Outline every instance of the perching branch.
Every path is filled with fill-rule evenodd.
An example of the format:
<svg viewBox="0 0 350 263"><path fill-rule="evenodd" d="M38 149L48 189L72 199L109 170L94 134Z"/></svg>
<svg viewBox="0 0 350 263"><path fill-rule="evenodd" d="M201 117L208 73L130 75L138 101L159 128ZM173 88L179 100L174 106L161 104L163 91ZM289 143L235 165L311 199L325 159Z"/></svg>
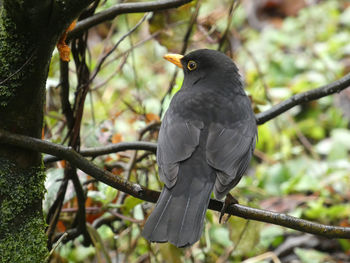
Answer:
<svg viewBox="0 0 350 263"><path fill-rule="evenodd" d="M73 37L75 37L85 31L94 26L106 21L114 19L117 16L121 14L132 13L140 13L156 11L168 9L172 8L176 8L192 1L193 0L165 0L161 1L143 2L128 3L124 3L118 4L106 10L100 12L91 17L89 17L77 23L75 28L68 33L67 40L69 40Z"/></svg>
<svg viewBox="0 0 350 263"><path fill-rule="evenodd" d="M303 232L312 234L319 235L329 238L339 238L350 239L350 227L343 227L327 225L321 224L298 218L285 214L254 208L248 207L238 204L234 204L228 208L225 212L231 215L233 215L247 219L250 219L258 221L282 226ZM223 203L220 201L211 199L208 208L212 210L219 211L222 207Z"/></svg>
<svg viewBox="0 0 350 263"><path fill-rule="evenodd" d="M12 134L6 131L0 129L0 143L8 144L19 147L33 150L57 156L66 160L76 167L98 180L119 190L145 201L156 202L160 193L143 187L125 180L122 178L98 167L81 156L71 148L34 138L16 134ZM284 214L243 206L244 205L234 204L225 211L229 214L244 218L283 226L300 231L323 236L330 238L345 238L350 239L350 227L343 227L324 225L297 218ZM224 202L211 199L209 205L209 209L217 211L221 211Z"/></svg>
<svg viewBox="0 0 350 263"><path fill-rule="evenodd" d="M282 102L274 106L270 109L256 115L256 120L258 125L264 124L266 122L272 119L290 109L297 105L304 103L324 97L332 94L337 93L350 86L350 74L348 74L343 77L331 83L315 89L301 93L297 94Z"/></svg>

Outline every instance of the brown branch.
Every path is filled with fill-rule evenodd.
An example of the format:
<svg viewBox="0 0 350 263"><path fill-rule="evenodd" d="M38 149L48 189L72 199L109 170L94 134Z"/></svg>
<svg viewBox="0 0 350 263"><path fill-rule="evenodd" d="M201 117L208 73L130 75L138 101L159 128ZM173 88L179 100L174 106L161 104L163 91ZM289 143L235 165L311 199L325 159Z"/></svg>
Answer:
<svg viewBox="0 0 350 263"><path fill-rule="evenodd" d="M79 169L98 180L121 191L146 201L154 202L158 197L159 193L142 187L140 185L129 182L120 177L113 174L98 167L91 162L87 160L70 147L55 144L50 142L27 136L15 134L12 134L6 131L0 129L0 143L3 143L48 154L70 161L71 165Z"/></svg>
<svg viewBox="0 0 350 263"><path fill-rule="evenodd" d="M60 60L60 97L62 108L62 112L66 119L68 128L70 130L73 128L74 124L74 117L71 105L69 101L69 91L70 87L69 80L69 69L68 62Z"/></svg>
<svg viewBox="0 0 350 263"><path fill-rule="evenodd" d="M143 141L140 141L136 142L124 142L98 147L94 147L83 149L79 151L79 154L85 157L95 157L108 154L115 153L128 150L142 150L149 151L155 153L157 148L157 144L155 143L147 142ZM44 158L44 162L45 164L61 160L63 159L57 156L53 156L49 155Z"/></svg>
<svg viewBox="0 0 350 263"><path fill-rule="evenodd" d="M67 189L68 183L68 179L64 178L60 186L58 191L54 202L49 209L48 213L46 217L46 222L48 226L47 231L46 229L46 234L48 237L48 248L51 249L53 244L52 240L59 218L59 213L61 210L63 205L64 199Z"/></svg>
<svg viewBox="0 0 350 263"><path fill-rule="evenodd" d="M84 245L88 245L92 242L91 241L86 225L86 206L85 208L86 197L82 186L78 176L77 174L77 170L72 167L68 166L65 168L67 169L67 173L72 181L76 194L78 206L78 210L72 226L77 228L84 238L84 242L83 240Z"/></svg>
<svg viewBox="0 0 350 263"><path fill-rule="evenodd" d="M145 201L156 202L160 193L143 187L138 184L131 183L115 175L96 166L81 156L70 147L60 145L34 138L22 135L12 134L6 131L0 129L0 143L6 144L58 156L59 157L68 160L71 164L98 180L119 190ZM343 238L350 239L350 227L343 227L326 225L320 224L297 218L284 214L243 206L244 205L235 204L226 209L226 213L248 219L279 225L300 231L323 236L330 238ZM211 199L208 208L217 211L222 211L223 202L217 200Z"/></svg>
<svg viewBox="0 0 350 263"><path fill-rule="evenodd" d="M297 94L282 102L274 106L270 109L256 115L256 120L258 125L264 124L266 122L274 118L297 105L318 99L341 91L346 88L350 86L350 74L348 74L343 77L331 83L318 88L301 93Z"/></svg>
<svg viewBox="0 0 350 263"><path fill-rule="evenodd" d="M327 225L321 224L298 218L285 214L259 209L244 206L242 205L236 204L229 207L226 211L229 214L244 218L268 223L282 226L303 232L327 237L330 238L339 238L350 239L350 227L343 227ZM217 211L222 208L222 202L217 200L212 199L209 204L209 209Z"/></svg>
<svg viewBox="0 0 350 263"><path fill-rule="evenodd" d="M97 25L103 22L114 19L117 16L121 14L132 13L139 13L156 11L173 8L176 8L192 1L193 0L164 0L162 1L142 2L128 3L124 3L118 4L106 10L100 12L91 17L90 17L78 22L76 26L73 30L69 32L67 39L68 40L78 35L92 27Z"/></svg>

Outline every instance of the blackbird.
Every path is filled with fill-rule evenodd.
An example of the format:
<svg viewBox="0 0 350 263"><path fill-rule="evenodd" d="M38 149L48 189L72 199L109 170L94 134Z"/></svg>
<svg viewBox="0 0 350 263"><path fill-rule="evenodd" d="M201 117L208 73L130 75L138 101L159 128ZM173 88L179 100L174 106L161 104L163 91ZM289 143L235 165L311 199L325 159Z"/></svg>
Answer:
<svg viewBox="0 0 350 263"><path fill-rule="evenodd" d="M205 215L212 191L217 199L222 199L239 182L249 163L255 146L257 133L256 121L251 106L249 98L246 96L238 69L229 57L220 52L207 49L199 49L184 56L175 54L165 54L164 58L182 68L184 73L183 85L173 98L161 124L158 141L157 158L160 179L165 185L158 200L155 208L147 220L142 235L151 242L169 242L178 247L185 247L193 244L199 240L203 228Z"/></svg>

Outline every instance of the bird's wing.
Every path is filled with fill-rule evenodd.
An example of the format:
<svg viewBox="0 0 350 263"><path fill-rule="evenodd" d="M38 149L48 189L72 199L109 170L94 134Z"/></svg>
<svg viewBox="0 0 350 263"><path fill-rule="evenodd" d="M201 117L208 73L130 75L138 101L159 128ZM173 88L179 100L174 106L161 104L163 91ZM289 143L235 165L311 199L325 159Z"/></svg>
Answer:
<svg viewBox="0 0 350 263"><path fill-rule="evenodd" d="M175 185L179 168L179 162L183 161L190 157L199 143L200 129L203 128L203 123L199 121L188 121L177 118L171 117L171 115L166 114L162 122L158 139L157 157L157 161L159 168L159 175L162 182L169 188Z"/></svg>
<svg viewBox="0 0 350 263"><path fill-rule="evenodd" d="M246 120L241 120L236 122L228 128L223 125L218 123L214 123L210 125L209 130L206 148L206 153L207 161L213 168L217 170L217 178L215 184L214 191L216 198L221 199L239 182L250 161L252 153L255 147L256 138L256 127L255 122L251 118Z"/></svg>

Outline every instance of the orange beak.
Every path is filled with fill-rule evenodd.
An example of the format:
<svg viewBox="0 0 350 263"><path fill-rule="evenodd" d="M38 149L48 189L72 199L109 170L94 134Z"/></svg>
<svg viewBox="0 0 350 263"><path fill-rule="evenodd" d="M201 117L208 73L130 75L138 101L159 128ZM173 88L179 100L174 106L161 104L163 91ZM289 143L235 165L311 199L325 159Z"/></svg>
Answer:
<svg viewBox="0 0 350 263"><path fill-rule="evenodd" d="M183 68L181 62L182 57L183 59L183 55L177 54L167 54L162 57L172 63L181 68Z"/></svg>

